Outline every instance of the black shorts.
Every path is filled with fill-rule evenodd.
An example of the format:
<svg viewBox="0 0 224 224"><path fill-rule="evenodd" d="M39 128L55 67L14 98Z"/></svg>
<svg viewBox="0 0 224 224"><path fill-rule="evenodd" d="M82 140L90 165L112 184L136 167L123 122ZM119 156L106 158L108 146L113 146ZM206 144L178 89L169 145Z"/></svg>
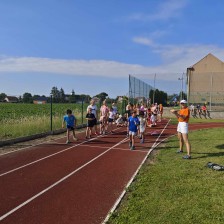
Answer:
<svg viewBox="0 0 224 224"><path fill-rule="evenodd" d="M74 127L67 125L67 129L70 130L74 130Z"/></svg>
<svg viewBox="0 0 224 224"><path fill-rule="evenodd" d="M95 124L94 125L95 121L93 119L91 122L90 120L87 124L87 127L93 127Z"/></svg>
<svg viewBox="0 0 224 224"><path fill-rule="evenodd" d="M111 118L108 118L108 122L111 123L115 120Z"/></svg>
<svg viewBox="0 0 224 224"><path fill-rule="evenodd" d="M94 125L97 125L97 120L96 117L93 121Z"/></svg>

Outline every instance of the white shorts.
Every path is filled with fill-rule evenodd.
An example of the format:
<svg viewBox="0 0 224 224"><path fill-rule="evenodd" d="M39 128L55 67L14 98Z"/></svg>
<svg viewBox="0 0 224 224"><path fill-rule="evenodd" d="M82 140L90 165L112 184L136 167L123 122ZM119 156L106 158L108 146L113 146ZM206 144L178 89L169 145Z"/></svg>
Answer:
<svg viewBox="0 0 224 224"><path fill-rule="evenodd" d="M184 122L179 122L177 128L177 132L179 132L183 134L187 134L188 132L188 123Z"/></svg>
<svg viewBox="0 0 224 224"><path fill-rule="evenodd" d="M136 136L137 134L137 132L135 132L129 131L129 136Z"/></svg>

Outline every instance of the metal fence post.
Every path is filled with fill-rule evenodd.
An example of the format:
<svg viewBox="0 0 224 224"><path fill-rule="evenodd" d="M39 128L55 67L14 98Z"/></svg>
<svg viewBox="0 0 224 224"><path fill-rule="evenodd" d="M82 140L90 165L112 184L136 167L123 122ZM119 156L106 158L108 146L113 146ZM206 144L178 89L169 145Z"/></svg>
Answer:
<svg viewBox="0 0 224 224"><path fill-rule="evenodd" d="M82 126L83 124L84 112L84 105L83 100L84 100L82 96Z"/></svg>
<svg viewBox="0 0 224 224"><path fill-rule="evenodd" d="M52 101L52 93L50 96L50 105L51 103L50 110L50 130L52 133L53 129L53 116L52 112L53 114Z"/></svg>

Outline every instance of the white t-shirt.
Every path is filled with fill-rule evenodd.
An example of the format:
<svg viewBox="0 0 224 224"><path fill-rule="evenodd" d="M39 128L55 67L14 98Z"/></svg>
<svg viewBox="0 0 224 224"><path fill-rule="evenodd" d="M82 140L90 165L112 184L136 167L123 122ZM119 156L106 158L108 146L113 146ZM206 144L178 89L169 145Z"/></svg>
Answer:
<svg viewBox="0 0 224 224"><path fill-rule="evenodd" d="M87 107L87 111L88 113L88 109L91 108L92 110L92 114L94 114L97 119L97 106L95 105L90 105Z"/></svg>
<svg viewBox="0 0 224 224"><path fill-rule="evenodd" d="M114 119L114 118L116 114L114 111L109 111L109 117L110 119Z"/></svg>

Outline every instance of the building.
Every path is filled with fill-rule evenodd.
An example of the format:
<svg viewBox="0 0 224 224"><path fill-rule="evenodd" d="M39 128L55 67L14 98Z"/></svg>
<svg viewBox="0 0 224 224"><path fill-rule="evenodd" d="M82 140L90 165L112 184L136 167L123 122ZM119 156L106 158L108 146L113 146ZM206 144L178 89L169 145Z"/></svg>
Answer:
<svg viewBox="0 0 224 224"><path fill-rule="evenodd" d="M36 104L46 104L47 102L47 97L38 97L37 99L33 100L33 103Z"/></svg>
<svg viewBox="0 0 224 224"><path fill-rule="evenodd" d="M4 102L13 103L18 103L19 101L19 99L17 97L13 96L6 96L4 100Z"/></svg>
<svg viewBox="0 0 224 224"><path fill-rule="evenodd" d="M210 53L195 64L187 68L187 96L189 104L201 104L207 103L210 109L216 110L224 108L224 62L219 59Z"/></svg>

